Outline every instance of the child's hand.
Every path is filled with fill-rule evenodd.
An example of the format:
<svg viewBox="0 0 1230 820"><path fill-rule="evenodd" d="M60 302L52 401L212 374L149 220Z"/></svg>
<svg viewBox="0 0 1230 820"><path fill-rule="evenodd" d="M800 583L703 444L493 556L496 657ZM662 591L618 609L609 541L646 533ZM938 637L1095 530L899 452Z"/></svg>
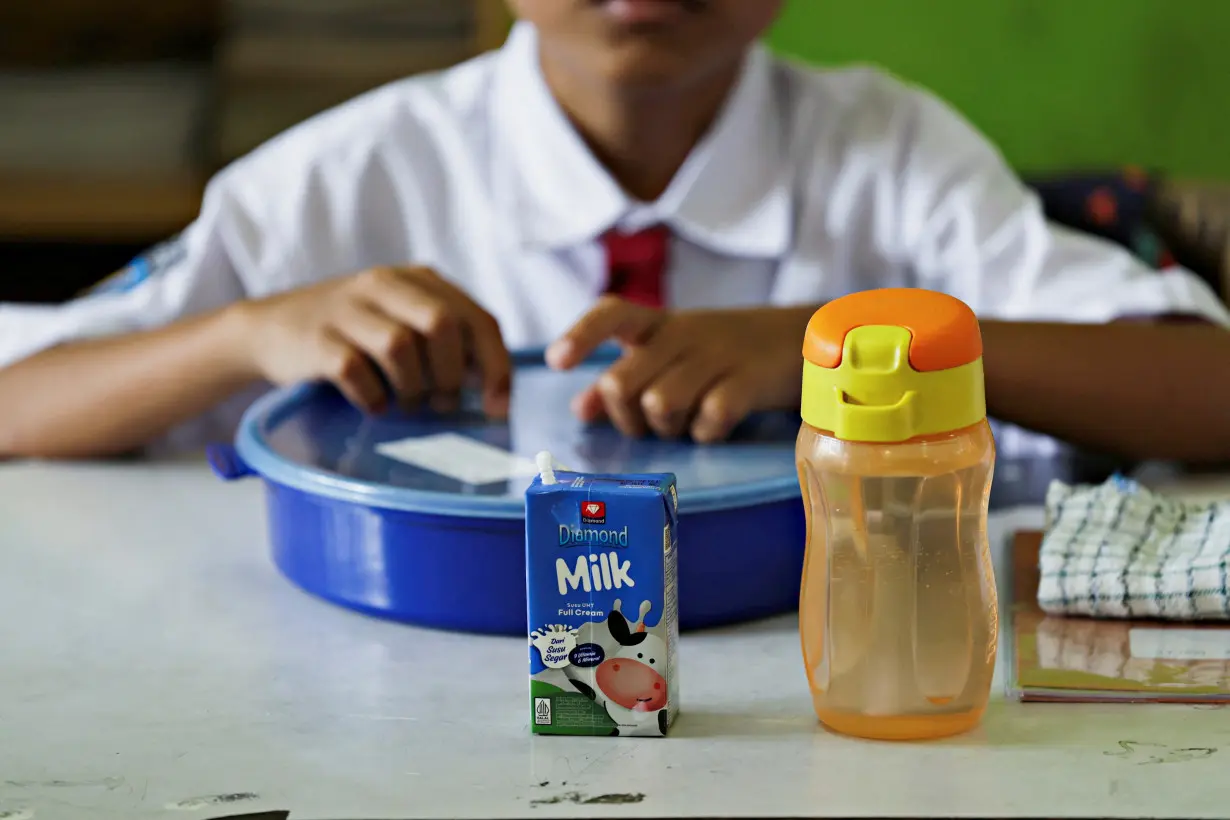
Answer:
<svg viewBox="0 0 1230 820"><path fill-rule="evenodd" d="M511 364L496 320L457 288L427 268L376 268L360 273L235 306L243 316L252 368L264 379L279 385L314 379L331 380L353 404L370 412L383 412L392 398L409 407L428 397L436 410L454 410L467 372L474 366L481 377L485 411L500 418L508 412ZM396 396L388 396L380 378L381 371Z"/></svg>
<svg viewBox="0 0 1230 820"><path fill-rule="evenodd" d="M604 416L626 435L640 437L650 430L663 437L675 437L688 430L696 441L711 442L725 438L751 412L797 406L801 387L802 338L813 309L777 308L664 312L635 305L615 297L605 298L547 350L547 362L556 369L574 368L609 339L620 343L625 353L593 385L574 399L573 410L584 421L594 421Z"/></svg>

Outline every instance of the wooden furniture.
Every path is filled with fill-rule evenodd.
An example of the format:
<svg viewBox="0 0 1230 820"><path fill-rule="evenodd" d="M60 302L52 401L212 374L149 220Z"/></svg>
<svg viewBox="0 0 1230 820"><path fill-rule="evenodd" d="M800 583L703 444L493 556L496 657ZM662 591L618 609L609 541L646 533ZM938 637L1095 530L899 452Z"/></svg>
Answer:
<svg viewBox="0 0 1230 820"><path fill-rule="evenodd" d="M408 74L442 68L500 45L510 23L503 0L401 0L400 5L349 0L119 0L104 7L86 0L42 0L38 3L0 3L0 106L21 112L0 129L0 240L152 242L185 226L196 214L205 181L221 166L298 121L375 86ZM140 70L155 78L196 65L203 67L203 81L186 73L181 93L158 97L140 82ZM394 31L376 14L399 15L403 27ZM127 142L113 130L124 123L137 138ZM160 155L149 168L139 168L144 152ZM41 154L40 124L54 144ZM95 144L92 135L111 130L106 146ZM187 95L201 100L198 106L180 104ZM457 21L450 26L430 23L448 16Z"/></svg>
<svg viewBox="0 0 1230 820"><path fill-rule="evenodd" d="M174 233L193 219L198 209L204 181L203 176L186 174L147 179L111 178L78 179L30 175L0 176L0 235L11 238L85 241L111 243L141 242Z"/></svg>

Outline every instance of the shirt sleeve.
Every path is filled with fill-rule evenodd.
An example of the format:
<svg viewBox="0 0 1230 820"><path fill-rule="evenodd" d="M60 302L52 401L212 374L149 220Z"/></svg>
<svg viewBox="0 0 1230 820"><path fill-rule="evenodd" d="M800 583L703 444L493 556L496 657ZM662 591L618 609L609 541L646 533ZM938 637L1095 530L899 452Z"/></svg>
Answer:
<svg viewBox="0 0 1230 820"><path fill-rule="evenodd" d="M153 248L85 294L66 303L52 306L0 303L0 367L5 367L49 348L80 340L129 333L161 326L178 319L215 309L245 297L245 291L229 253L224 196L214 190L207 192L199 217L183 232Z"/></svg>
<svg viewBox="0 0 1230 820"><path fill-rule="evenodd" d="M1192 272L1177 268L1157 272L1116 244L1048 222L1038 197L1019 180L993 146L956 112L937 99L922 92L909 91L899 149L897 223L900 227L897 255L922 286L948 292L962 299L982 316L1007 320L1065 321L1099 323L1118 319L1178 315L1201 318L1224 326L1230 325L1230 313L1209 286Z"/></svg>

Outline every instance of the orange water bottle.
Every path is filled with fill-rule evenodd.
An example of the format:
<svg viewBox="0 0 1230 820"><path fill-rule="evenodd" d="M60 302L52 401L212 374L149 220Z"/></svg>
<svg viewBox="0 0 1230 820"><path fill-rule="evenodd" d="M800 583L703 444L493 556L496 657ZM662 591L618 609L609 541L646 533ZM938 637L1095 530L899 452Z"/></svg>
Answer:
<svg viewBox="0 0 1230 820"><path fill-rule="evenodd" d="M816 312L807 327L797 464L807 512L807 542L800 608L802 649L816 714L834 732L873 739L928 739L956 734L977 726L986 708L995 664L998 626L997 593L985 530L995 447L986 416L981 337L977 319L965 303L941 293L912 289L885 289L856 293L831 302Z"/></svg>

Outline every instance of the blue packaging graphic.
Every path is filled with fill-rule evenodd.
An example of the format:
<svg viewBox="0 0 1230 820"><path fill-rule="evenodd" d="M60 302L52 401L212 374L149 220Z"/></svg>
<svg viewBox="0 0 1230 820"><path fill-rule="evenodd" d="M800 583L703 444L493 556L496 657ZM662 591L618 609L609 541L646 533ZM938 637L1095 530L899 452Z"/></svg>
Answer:
<svg viewBox="0 0 1230 820"><path fill-rule="evenodd" d="M596 475L546 471L526 490L526 550L532 732L537 734L665 736L678 711L677 494L674 474Z"/></svg>

